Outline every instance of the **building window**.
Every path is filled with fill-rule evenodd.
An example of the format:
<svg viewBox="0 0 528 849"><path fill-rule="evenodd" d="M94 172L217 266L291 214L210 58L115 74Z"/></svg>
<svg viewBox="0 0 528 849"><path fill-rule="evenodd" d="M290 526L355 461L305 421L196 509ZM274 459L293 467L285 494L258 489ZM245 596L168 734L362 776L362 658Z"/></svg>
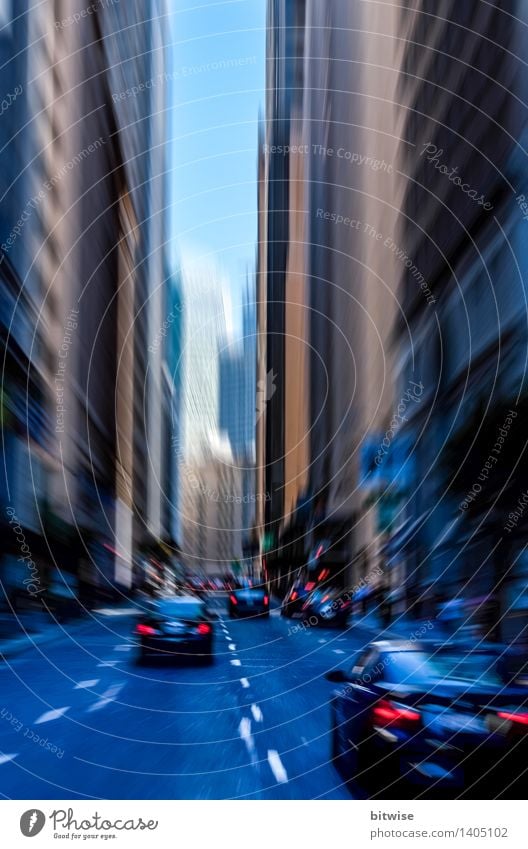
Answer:
<svg viewBox="0 0 528 849"><path fill-rule="evenodd" d="M12 0L0 0L0 38L3 34L5 35L4 27L9 27L12 21L13 12L12 7Z"/></svg>

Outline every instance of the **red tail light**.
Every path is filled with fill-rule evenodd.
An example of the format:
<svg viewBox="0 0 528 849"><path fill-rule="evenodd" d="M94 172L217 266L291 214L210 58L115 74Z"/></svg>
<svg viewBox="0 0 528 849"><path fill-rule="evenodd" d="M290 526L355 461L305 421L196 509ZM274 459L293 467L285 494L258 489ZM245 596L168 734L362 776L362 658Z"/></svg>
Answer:
<svg viewBox="0 0 528 849"><path fill-rule="evenodd" d="M211 633L212 629L210 625L206 623L200 623L197 628L198 633L203 635Z"/></svg>
<svg viewBox="0 0 528 849"><path fill-rule="evenodd" d="M230 596L230 600L233 605L237 605L238 603L236 598L232 593Z"/></svg>
<svg viewBox="0 0 528 849"><path fill-rule="evenodd" d="M384 727L390 725L402 727L417 724L421 719L421 715L418 711L402 706L396 704L387 700L381 699L373 709L372 714L373 721L376 725Z"/></svg>
<svg viewBox="0 0 528 849"><path fill-rule="evenodd" d="M295 591L293 591L291 595L290 600L293 601L298 597L298 593Z"/></svg>
<svg viewBox="0 0 528 849"><path fill-rule="evenodd" d="M498 712L497 716L501 719L528 726L528 713L504 712Z"/></svg>
<svg viewBox="0 0 528 849"><path fill-rule="evenodd" d="M313 582L308 582L305 586L305 591L310 592L315 588L316 584L316 583L312 581Z"/></svg>
<svg viewBox="0 0 528 849"><path fill-rule="evenodd" d="M151 626L143 624L138 624L136 627L136 634L144 636L157 634L156 629Z"/></svg>
<svg viewBox="0 0 528 849"><path fill-rule="evenodd" d="M268 605L269 603L269 599L268 595L264 595L264 605Z"/></svg>

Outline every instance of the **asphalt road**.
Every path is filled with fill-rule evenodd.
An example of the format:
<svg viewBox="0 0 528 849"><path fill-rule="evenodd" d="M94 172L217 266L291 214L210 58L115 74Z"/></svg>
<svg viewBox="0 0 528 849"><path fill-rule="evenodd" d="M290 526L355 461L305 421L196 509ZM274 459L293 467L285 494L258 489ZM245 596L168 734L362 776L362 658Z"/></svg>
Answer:
<svg viewBox="0 0 528 849"><path fill-rule="evenodd" d="M199 799L348 799L352 798L329 760L329 698L333 688L322 676L329 669L349 664L368 636L365 632L300 627L298 622L282 619L275 609L267 620L229 620L223 601L216 601L219 618L215 625L215 663L211 666L138 667L132 631L136 620L133 609L97 613L84 627L0 665L0 788L3 798L26 799L82 798Z"/></svg>

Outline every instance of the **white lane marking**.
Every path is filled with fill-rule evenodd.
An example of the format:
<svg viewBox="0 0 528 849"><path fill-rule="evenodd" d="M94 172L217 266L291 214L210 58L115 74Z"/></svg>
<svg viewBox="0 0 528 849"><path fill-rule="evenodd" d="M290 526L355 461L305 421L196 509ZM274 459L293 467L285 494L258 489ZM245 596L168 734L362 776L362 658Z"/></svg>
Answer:
<svg viewBox="0 0 528 849"><path fill-rule="evenodd" d="M327 642L327 641L328 640L322 638L317 641L321 644L323 644Z"/></svg>
<svg viewBox="0 0 528 849"><path fill-rule="evenodd" d="M333 652L340 655L345 654L345 652L343 650L339 649L334 649Z"/></svg>
<svg viewBox="0 0 528 849"><path fill-rule="evenodd" d="M121 661L115 660L111 661L105 661L97 664L97 667L114 667L119 663L121 663Z"/></svg>
<svg viewBox="0 0 528 849"><path fill-rule="evenodd" d="M288 783L288 776L286 771L276 750L268 750L268 762L277 783Z"/></svg>
<svg viewBox="0 0 528 849"><path fill-rule="evenodd" d="M93 613L98 615L113 616L124 616L136 613L140 613L140 608L136 607L126 607L128 608L114 609L105 609L107 608L99 609L94 609Z"/></svg>
<svg viewBox="0 0 528 849"><path fill-rule="evenodd" d="M114 701L119 693L124 688L124 683L119 684L115 684L109 687L100 697L98 701L94 703L88 708L88 712L92 712L102 708Z"/></svg>
<svg viewBox="0 0 528 849"><path fill-rule="evenodd" d="M89 680L85 680L78 683L74 688L75 689L81 689L92 688L96 686L99 682L100 679L93 679Z"/></svg>
<svg viewBox="0 0 528 849"><path fill-rule="evenodd" d="M118 645L114 647L114 651L125 652L127 652L134 648L135 646L131 644L121 644L123 645Z"/></svg>
<svg viewBox="0 0 528 849"><path fill-rule="evenodd" d="M250 684L247 678L242 678L241 677L240 682L243 688L249 688L250 686Z"/></svg>
<svg viewBox="0 0 528 849"><path fill-rule="evenodd" d="M301 739L304 746L308 746L309 745L308 742L304 736L302 736Z"/></svg>
<svg viewBox="0 0 528 849"><path fill-rule="evenodd" d="M240 722L239 727L239 734L242 740L247 741L252 739L251 731L251 721L248 717L243 717Z"/></svg>
<svg viewBox="0 0 528 849"><path fill-rule="evenodd" d="M0 765L1 765L14 759L18 756L18 752L13 754L0 754Z"/></svg>
<svg viewBox="0 0 528 849"><path fill-rule="evenodd" d="M236 645L234 643L230 643L228 647L230 651L236 651Z"/></svg>
<svg viewBox="0 0 528 849"><path fill-rule="evenodd" d="M281 616L280 615L280 609L272 609L270 612L270 616L275 617Z"/></svg>
<svg viewBox="0 0 528 849"><path fill-rule="evenodd" d="M254 740L251 731L251 721L248 717L243 717L239 725L239 734L246 746L252 763L256 763L256 750Z"/></svg>
<svg viewBox="0 0 528 849"><path fill-rule="evenodd" d="M69 710L69 706L68 706L57 709L48 711L44 713L36 720L34 724L42 724L59 718L65 714Z"/></svg>
<svg viewBox="0 0 528 849"><path fill-rule="evenodd" d="M259 706L255 704L251 704L251 710L253 717L256 722L262 722L263 720L263 715L261 710Z"/></svg>
<svg viewBox="0 0 528 849"><path fill-rule="evenodd" d="M232 640L231 636L227 633L226 632L225 637L228 641L231 641Z"/></svg>
<svg viewBox="0 0 528 849"><path fill-rule="evenodd" d="M241 666L241 661L238 659L233 659L229 662L234 666Z"/></svg>

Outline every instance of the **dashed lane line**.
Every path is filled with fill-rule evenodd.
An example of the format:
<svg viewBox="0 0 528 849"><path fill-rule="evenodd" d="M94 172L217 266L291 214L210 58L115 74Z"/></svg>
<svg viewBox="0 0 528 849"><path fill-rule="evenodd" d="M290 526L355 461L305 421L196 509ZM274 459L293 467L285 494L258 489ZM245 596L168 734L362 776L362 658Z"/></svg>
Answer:
<svg viewBox="0 0 528 849"><path fill-rule="evenodd" d="M41 724L52 721L61 717L69 710L69 706L68 706L48 711L44 713L35 721L34 725Z"/></svg>
<svg viewBox="0 0 528 849"><path fill-rule="evenodd" d="M263 715L261 710L259 706L255 704L251 704L251 710L254 720L259 723L263 721Z"/></svg>
<svg viewBox="0 0 528 849"><path fill-rule="evenodd" d="M275 750L268 750L268 762L277 783L288 783L288 776L277 751Z"/></svg>

